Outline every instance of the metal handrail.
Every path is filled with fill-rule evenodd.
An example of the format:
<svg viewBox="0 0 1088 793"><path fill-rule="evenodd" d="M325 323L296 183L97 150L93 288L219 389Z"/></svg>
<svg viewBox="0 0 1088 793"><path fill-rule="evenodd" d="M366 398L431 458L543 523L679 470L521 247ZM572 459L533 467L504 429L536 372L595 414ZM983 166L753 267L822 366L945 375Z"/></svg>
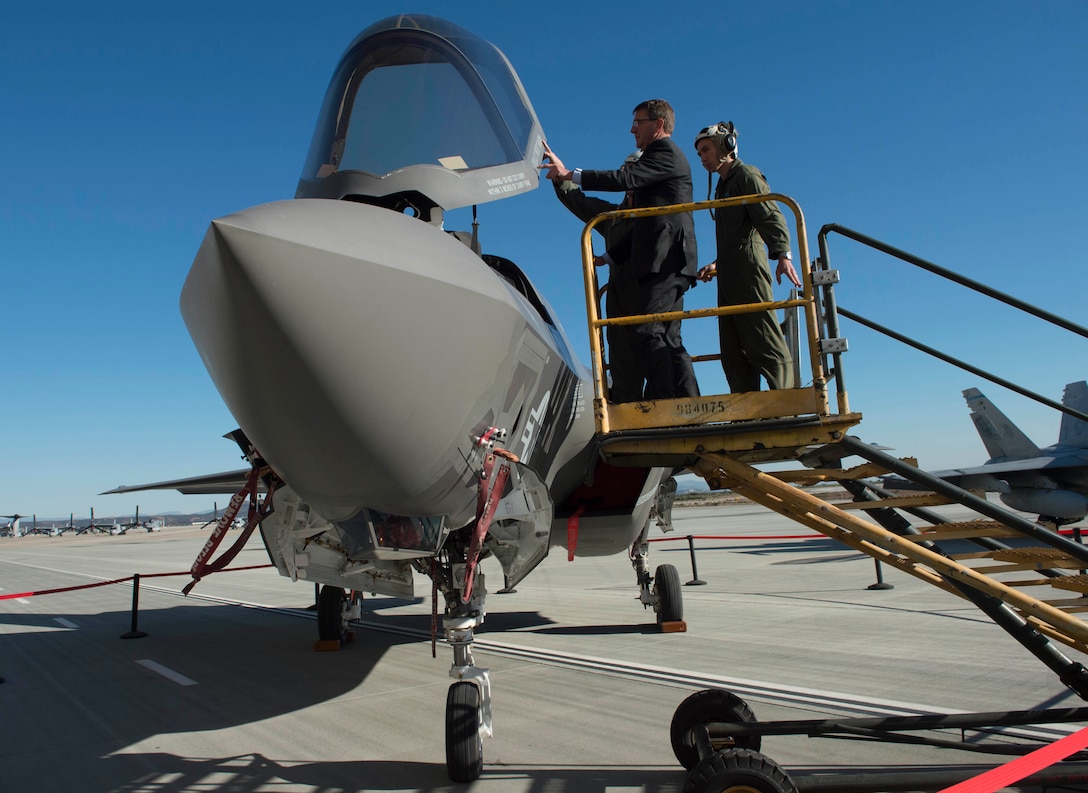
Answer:
<svg viewBox="0 0 1088 793"><path fill-rule="evenodd" d="M799 205L790 197L777 192L655 207L614 210L596 215L584 227L581 238L594 391L595 398L607 402L603 357L603 347L600 331L604 327L722 316L799 307L804 309L813 387L817 392L817 401L822 415L828 415L827 380L819 350L819 336L804 215ZM599 290L593 258L591 233L598 224L611 219L630 219L747 205L777 201L787 206L795 215L798 262L803 288L802 297L798 299L639 315L602 319L598 303L594 298ZM845 400L840 394L840 412L847 412Z"/></svg>
<svg viewBox="0 0 1088 793"><path fill-rule="evenodd" d="M826 235L834 232L951 281L1088 339L1088 329L1062 317L892 246L861 233L838 224L828 224L822 227L818 235L818 241L823 267L831 268ZM884 326L841 308L837 308L834 312L931 356L1013 391L1046 406L1083 421L1088 421L1088 414L1062 404L896 332ZM832 334L837 336L837 328L833 328Z"/></svg>
<svg viewBox="0 0 1088 793"><path fill-rule="evenodd" d="M1071 321L962 275L920 258L868 236L838 224L827 224L820 229L818 240L825 240L828 233L835 232L868 246L914 265L1030 314L1088 339L1088 329ZM825 253L825 246L821 244L821 254Z"/></svg>

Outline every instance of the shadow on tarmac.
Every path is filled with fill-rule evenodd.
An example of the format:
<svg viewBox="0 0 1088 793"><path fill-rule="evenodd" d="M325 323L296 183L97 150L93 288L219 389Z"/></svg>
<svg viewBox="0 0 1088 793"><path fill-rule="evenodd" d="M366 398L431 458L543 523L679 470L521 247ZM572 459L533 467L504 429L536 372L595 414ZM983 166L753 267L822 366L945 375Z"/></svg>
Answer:
<svg viewBox="0 0 1088 793"><path fill-rule="evenodd" d="M372 761L324 762L284 765L260 755L206 759L183 758L167 754L117 755L105 759L105 765L116 763L119 769L137 766L157 769L138 778L122 773L117 778L162 793L185 793L196 789L237 793L274 789L284 784L302 785L317 791L334 790L344 793L390 790L462 791L472 789L473 784L457 784L450 781L443 763ZM648 793L679 793L686 777L682 769L580 768L547 768L485 764L479 783L532 779L532 790L556 793L602 793L619 788L644 791Z"/></svg>

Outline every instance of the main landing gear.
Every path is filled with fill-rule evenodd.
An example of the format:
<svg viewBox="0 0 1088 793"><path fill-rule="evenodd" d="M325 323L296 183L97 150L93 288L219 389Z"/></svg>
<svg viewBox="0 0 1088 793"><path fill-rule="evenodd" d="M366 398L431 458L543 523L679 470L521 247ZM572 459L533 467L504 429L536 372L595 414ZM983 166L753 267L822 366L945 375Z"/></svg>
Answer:
<svg viewBox="0 0 1088 793"><path fill-rule="evenodd" d="M319 639L314 649L340 649L341 645L355 637L349 626L350 621L361 618L361 595L357 592L347 593L339 586L323 585L319 591L317 604L318 630Z"/></svg>
<svg viewBox="0 0 1088 793"><path fill-rule="evenodd" d="M681 583L677 568L670 564L662 564L657 567L652 577L649 573L648 552L648 543L643 535L636 541L631 550L631 559L640 589L639 599L645 607L653 608L657 615L657 622L663 632L677 632L686 630L686 625L683 620L683 607Z"/></svg>

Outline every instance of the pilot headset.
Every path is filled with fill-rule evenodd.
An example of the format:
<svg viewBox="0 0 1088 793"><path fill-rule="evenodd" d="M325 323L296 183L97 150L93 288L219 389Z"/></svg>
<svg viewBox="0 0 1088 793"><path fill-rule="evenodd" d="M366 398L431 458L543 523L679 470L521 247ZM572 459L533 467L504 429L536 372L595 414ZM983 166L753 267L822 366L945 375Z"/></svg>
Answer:
<svg viewBox="0 0 1088 793"><path fill-rule="evenodd" d="M694 142L696 147L701 140L708 138L713 141L716 148L720 163L725 163L731 154L735 158L738 153L737 139L738 133L732 121L728 122L720 122L705 127L699 131ZM711 198L711 180L712 173L708 171L708 186L707 201ZM715 219L715 211L709 210L711 217Z"/></svg>
<svg viewBox="0 0 1088 793"><path fill-rule="evenodd" d="M725 162L729 155L737 156L738 149L737 144L737 138L738 134L733 123L729 122L719 122L703 128L697 135L695 139L695 145L704 138L710 138L716 146L720 161Z"/></svg>

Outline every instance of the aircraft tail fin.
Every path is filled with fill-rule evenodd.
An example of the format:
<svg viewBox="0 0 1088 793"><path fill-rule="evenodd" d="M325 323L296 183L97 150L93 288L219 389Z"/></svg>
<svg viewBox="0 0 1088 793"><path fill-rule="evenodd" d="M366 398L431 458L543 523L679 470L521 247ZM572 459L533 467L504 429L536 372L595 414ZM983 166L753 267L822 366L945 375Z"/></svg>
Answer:
<svg viewBox="0 0 1088 793"><path fill-rule="evenodd" d="M999 459L1021 459L1036 456L1040 453L1039 448L1009 419L986 397L977 389L972 388L962 392L971 411L971 418L982 441L992 460Z"/></svg>
<svg viewBox="0 0 1088 793"><path fill-rule="evenodd" d="M1062 414L1058 445L1088 447L1088 423L1067 414ZM1063 396L1062 403L1067 407L1075 409L1083 413L1088 413L1088 382L1083 381L1066 384Z"/></svg>

